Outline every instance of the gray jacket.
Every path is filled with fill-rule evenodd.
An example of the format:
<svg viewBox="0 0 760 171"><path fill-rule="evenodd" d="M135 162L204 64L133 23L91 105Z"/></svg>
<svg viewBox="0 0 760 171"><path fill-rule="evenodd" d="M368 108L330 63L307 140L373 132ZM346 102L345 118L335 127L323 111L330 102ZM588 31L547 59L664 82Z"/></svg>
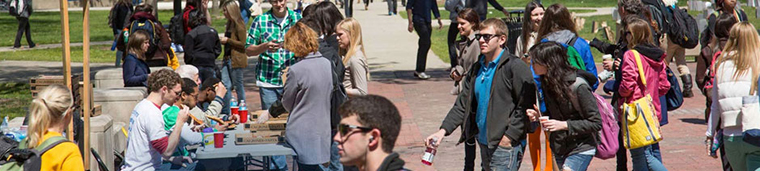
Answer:
<svg viewBox="0 0 760 171"><path fill-rule="evenodd" d="M330 120L330 96L333 88L331 62L326 58L317 52L309 55L290 67L288 71L288 78L284 85L282 97L282 103L285 109L290 112L286 129L286 140L293 148L298 155L298 162L309 165L323 164L330 160L330 150L332 142Z"/></svg>
<svg viewBox="0 0 760 171"><path fill-rule="evenodd" d="M18 0L18 8L17 8L19 16L17 17L28 18L29 18L33 12L33 4L32 0Z"/></svg>
<svg viewBox="0 0 760 171"><path fill-rule="evenodd" d="M465 7L465 0L446 0L444 5L445 9L446 10L450 12L450 19L452 23L456 23L457 22L456 19L458 16L458 12L464 9Z"/></svg>

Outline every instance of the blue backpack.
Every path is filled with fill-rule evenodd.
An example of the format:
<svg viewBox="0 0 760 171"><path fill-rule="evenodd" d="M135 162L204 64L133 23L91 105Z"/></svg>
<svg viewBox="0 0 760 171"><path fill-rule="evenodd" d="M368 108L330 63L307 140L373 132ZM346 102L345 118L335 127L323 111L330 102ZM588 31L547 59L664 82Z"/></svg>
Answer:
<svg viewBox="0 0 760 171"><path fill-rule="evenodd" d="M156 32L156 27L160 27L152 21L148 19L140 19L138 20L132 21L132 22L129 27L129 31L124 33L124 43L127 44L128 40L129 34L133 33L136 31L140 30L144 30L148 33L150 46L146 54L152 54L158 48L157 44L158 45L160 37Z"/></svg>

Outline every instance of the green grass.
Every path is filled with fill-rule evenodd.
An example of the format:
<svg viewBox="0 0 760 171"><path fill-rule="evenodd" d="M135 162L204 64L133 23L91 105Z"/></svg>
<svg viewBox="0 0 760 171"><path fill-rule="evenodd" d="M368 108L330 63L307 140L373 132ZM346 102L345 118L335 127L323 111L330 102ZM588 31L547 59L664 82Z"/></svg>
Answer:
<svg viewBox="0 0 760 171"><path fill-rule="evenodd" d="M13 82L9 83L0 83L0 118L3 118L8 115L10 119L17 117L23 117L26 113L26 108L31 104L32 97L29 84L25 83L16 83Z"/></svg>
<svg viewBox="0 0 760 171"><path fill-rule="evenodd" d="M613 7L617 6L617 0L571 0L573 1L565 0L543 0L542 3L545 7L547 7L555 3L560 3L568 7ZM507 0L497 0L499 4L505 7L524 7L530 1ZM678 6L686 6L687 2L686 0L678 1ZM439 2L439 6L443 6L443 3Z"/></svg>
<svg viewBox="0 0 760 171"><path fill-rule="evenodd" d="M33 41L38 44L54 44L62 42L61 31L62 33L60 12L35 12L30 18L30 23ZM107 24L107 18L109 11L90 11L90 41L106 41L113 40L113 35L112 30ZM16 19L9 15L0 15L0 37L4 37L0 41L0 46L12 46L15 39L18 24ZM71 11L69 14L70 42L74 43L83 41L82 34L83 22L83 12L79 11ZM161 10L159 13L159 18L162 24L168 25L173 14L171 10ZM223 32L225 20L219 17L221 14L211 14L218 17L214 17L213 27ZM25 37L22 41L22 46L26 46Z"/></svg>
<svg viewBox="0 0 760 171"><path fill-rule="evenodd" d="M24 50L20 51L10 52L0 52L0 60L13 60L36 61L62 61L62 48L52 48L50 49ZM115 52L110 50L111 45L100 45L96 46L90 46L90 62L97 63L113 63L115 60ZM82 58L83 54L81 45L78 47L71 47L71 58L72 62L83 62Z"/></svg>

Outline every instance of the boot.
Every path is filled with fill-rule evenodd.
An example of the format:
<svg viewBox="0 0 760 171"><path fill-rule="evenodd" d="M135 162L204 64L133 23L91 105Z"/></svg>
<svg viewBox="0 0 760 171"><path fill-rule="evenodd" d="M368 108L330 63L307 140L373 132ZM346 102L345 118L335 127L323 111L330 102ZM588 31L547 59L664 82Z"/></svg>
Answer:
<svg viewBox="0 0 760 171"><path fill-rule="evenodd" d="M682 93L684 98L685 97L688 98L693 97L692 86L692 79L690 74L685 74L687 75L682 75L681 77L683 85Z"/></svg>

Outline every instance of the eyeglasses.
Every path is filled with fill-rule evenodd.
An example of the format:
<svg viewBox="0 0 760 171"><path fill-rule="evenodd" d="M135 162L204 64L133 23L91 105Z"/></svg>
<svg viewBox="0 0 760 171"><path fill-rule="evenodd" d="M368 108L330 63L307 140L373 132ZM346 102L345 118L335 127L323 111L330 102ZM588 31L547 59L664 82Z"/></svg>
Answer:
<svg viewBox="0 0 760 171"><path fill-rule="evenodd" d="M485 42L489 42L492 39L498 36L499 35L491 34L475 34L475 38L476 40L480 40L482 37Z"/></svg>
<svg viewBox="0 0 760 171"><path fill-rule="evenodd" d="M339 124L338 127L339 138L340 136L342 140L350 134L349 131L357 129L360 130L357 132L368 132L372 130L374 128L369 127L365 127L353 125L343 124ZM351 133L353 133L352 131Z"/></svg>

